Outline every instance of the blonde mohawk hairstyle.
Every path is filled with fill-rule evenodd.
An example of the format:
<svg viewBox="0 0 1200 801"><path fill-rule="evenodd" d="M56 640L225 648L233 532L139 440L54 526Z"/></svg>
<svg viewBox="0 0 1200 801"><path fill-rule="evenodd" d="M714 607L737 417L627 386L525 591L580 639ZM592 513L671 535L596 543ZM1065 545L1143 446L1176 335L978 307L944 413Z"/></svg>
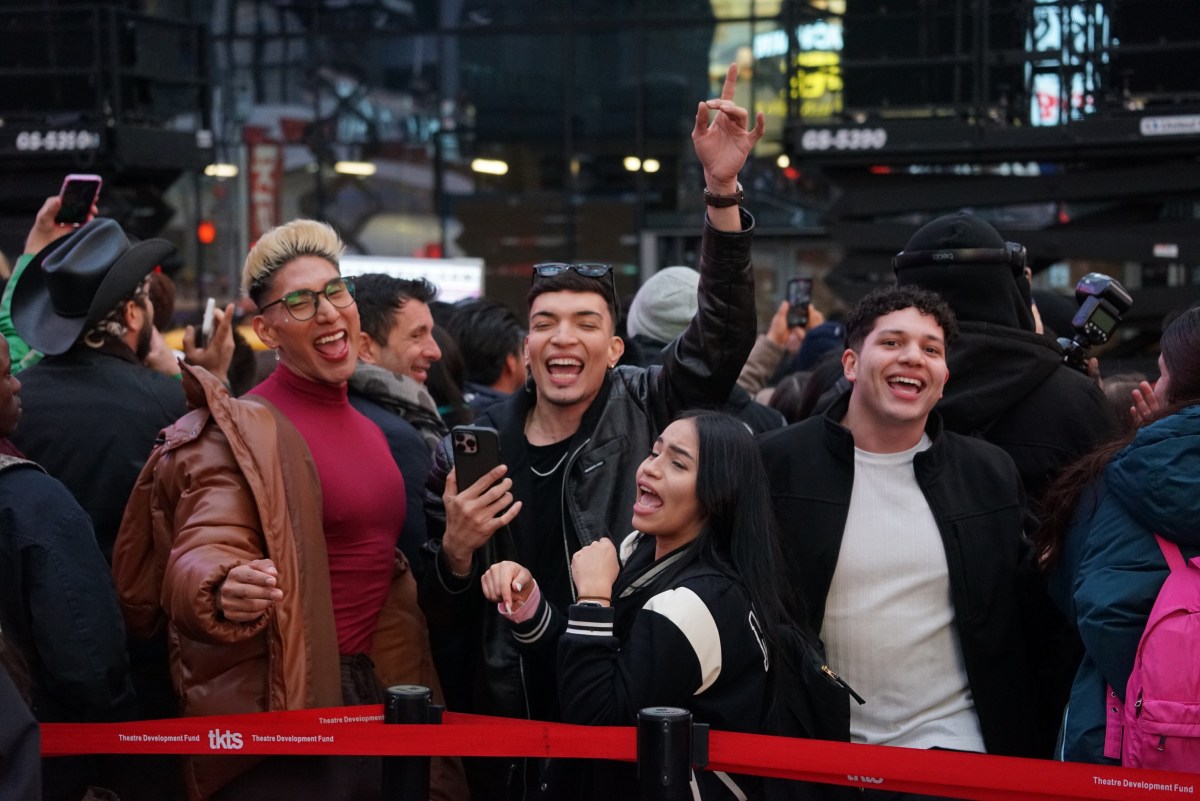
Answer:
<svg viewBox="0 0 1200 801"><path fill-rule="evenodd" d="M270 286L272 275L291 261L304 256L314 256L327 260L340 271L340 259L345 251L345 246L336 231L326 223L305 219L297 219L271 229L258 240L246 258L243 273L243 284L249 296L257 305Z"/></svg>

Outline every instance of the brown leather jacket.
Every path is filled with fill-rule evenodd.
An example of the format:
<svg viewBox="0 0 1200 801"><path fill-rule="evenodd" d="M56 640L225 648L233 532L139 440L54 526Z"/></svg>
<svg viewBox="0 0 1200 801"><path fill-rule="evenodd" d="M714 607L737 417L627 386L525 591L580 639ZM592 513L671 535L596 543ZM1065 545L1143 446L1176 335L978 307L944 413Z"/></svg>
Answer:
<svg viewBox="0 0 1200 801"><path fill-rule="evenodd" d="M185 716L299 709L342 705L340 668L323 531L320 484L312 458L301 435L283 415L264 401L234 399L220 382L203 369L184 367L184 387L193 410L165 431L135 484L114 549L112 569L130 633L145 637L167 624L173 681ZM383 684L418 684L431 687L440 702L441 692L430 654L426 624L416 602L416 584L399 550L392 585L379 621L371 654ZM214 605L217 588L232 567L269 556L274 561L285 597L251 624L226 621ZM222 756L186 760L185 779L191 799L204 799L258 760Z"/></svg>

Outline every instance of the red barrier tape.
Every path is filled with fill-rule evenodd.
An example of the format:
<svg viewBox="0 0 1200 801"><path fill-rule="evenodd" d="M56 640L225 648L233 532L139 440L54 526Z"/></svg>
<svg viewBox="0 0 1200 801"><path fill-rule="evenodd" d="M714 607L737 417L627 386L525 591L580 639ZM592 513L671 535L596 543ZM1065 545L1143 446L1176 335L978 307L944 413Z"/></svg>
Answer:
<svg viewBox="0 0 1200 801"><path fill-rule="evenodd" d="M389 756L438 755L585 758L634 761L637 737L634 727L594 727L447 713L443 725L384 725L380 708L358 706L289 712L105 724L42 724L42 754L48 757L95 753L154 754L374 755ZM883 747L714 731L710 738L710 769L791 779L989 801L1082 801L1086 799L1125 801L1195 798L1200 774L1138 770L952 752Z"/></svg>

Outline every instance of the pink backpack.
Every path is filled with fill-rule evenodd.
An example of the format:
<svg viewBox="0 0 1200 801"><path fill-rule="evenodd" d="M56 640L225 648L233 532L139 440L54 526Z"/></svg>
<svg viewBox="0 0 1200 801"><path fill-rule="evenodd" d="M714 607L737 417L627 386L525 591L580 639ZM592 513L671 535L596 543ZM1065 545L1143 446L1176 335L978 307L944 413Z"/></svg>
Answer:
<svg viewBox="0 0 1200 801"><path fill-rule="evenodd" d="M1200 556L1186 561L1177 545L1154 534L1171 570L1157 597L1138 645L1134 665L1127 684L1124 706L1109 687L1105 751L1105 757L1121 759L1122 766L1200 772Z"/></svg>

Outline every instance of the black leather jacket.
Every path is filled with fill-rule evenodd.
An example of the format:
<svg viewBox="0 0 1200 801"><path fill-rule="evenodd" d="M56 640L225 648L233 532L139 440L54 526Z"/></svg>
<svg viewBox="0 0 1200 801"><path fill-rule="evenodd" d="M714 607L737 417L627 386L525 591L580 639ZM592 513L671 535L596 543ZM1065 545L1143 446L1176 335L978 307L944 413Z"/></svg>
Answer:
<svg viewBox="0 0 1200 801"><path fill-rule="evenodd" d="M663 428L680 412L695 407L719 408L726 402L754 342L756 325L753 277L750 258L754 218L742 211L742 232L719 232L706 223L701 245L698 311L688 328L669 346L662 365L645 368L622 366L613 368L570 443L561 503L578 539L571 551L605 536L618 541L631 531L636 469ZM564 536L559 532L530 531L534 515L527 509L476 553L473 574L466 580L455 578L437 554L445 522L441 493L453 459L448 439L436 450L433 470L425 494L433 566L422 581L420 600L425 611L451 709L526 718L528 692L556 693L556 687L524 687L522 663L507 625L482 597L479 576L490 564L502 559L518 559L522 544L540 536ZM505 463L521 464L527 447L523 425L537 398L532 386L487 409L475 422L498 429ZM516 470L512 476L514 498L531 503L529 471ZM565 556L562 569L570 571Z"/></svg>

